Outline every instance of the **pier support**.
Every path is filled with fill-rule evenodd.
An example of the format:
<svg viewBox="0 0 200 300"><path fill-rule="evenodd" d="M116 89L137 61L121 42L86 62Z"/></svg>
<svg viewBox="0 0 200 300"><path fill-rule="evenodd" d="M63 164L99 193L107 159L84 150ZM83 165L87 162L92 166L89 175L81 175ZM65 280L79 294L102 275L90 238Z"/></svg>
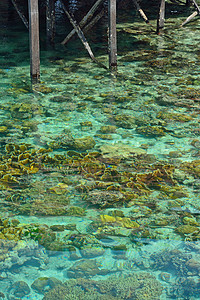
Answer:
<svg viewBox="0 0 200 300"><path fill-rule="evenodd" d="M52 45L54 44L55 30L55 0L46 0L46 25L47 43L48 45Z"/></svg>
<svg viewBox="0 0 200 300"><path fill-rule="evenodd" d="M117 41L116 22L116 0L109 0L108 3L108 13L109 31L108 45L109 47L109 67L111 71L116 71L117 69Z"/></svg>
<svg viewBox="0 0 200 300"><path fill-rule="evenodd" d="M165 19L165 0L160 0L160 4L158 13L157 24L157 29L156 33L158 34L160 33L160 29L164 27Z"/></svg>
<svg viewBox="0 0 200 300"><path fill-rule="evenodd" d="M38 4L38 0L28 0L29 18L29 35L30 55L30 73L32 81L32 83L36 83L39 81L40 75L40 60L39 41L39 19Z"/></svg>

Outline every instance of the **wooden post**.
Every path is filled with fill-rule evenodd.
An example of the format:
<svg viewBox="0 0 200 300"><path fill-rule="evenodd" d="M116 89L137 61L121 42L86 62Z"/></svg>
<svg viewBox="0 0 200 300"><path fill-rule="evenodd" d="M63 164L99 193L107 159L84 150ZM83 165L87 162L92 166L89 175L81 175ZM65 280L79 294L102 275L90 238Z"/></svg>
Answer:
<svg viewBox="0 0 200 300"><path fill-rule="evenodd" d="M39 41L39 21L38 4L38 0L28 0L29 16L29 35L30 55L30 72L31 78L33 83L37 83L39 81L40 75L40 60Z"/></svg>
<svg viewBox="0 0 200 300"><path fill-rule="evenodd" d="M137 0L133 0L133 2L137 10L140 14L141 16L148 25L149 21L143 10L141 8Z"/></svg>
<svg viewBox="0 0 200 300"><path fill-rule="evenodd" d="M116 71L117 67L117 41L116 22L116 0L109 0L108 6L108 10L109 34L108 42L109 50L109 67L111 71Z"/></svg>
<svg viewBox="0 0 200 300"><path fill-rule="evenodd" d="M164 27L165 19L165 0L160 0L160 5L158 14L157 23L157 29L156 33L158 34L160 33L160 29Z"/></svg>
<svg viewBox="0 0 200 300"><path fill-rule="evenodd" d="M51 45L55 44L54 43L55 31L55 0L46 0L46 25L47 43Z"/></svg>

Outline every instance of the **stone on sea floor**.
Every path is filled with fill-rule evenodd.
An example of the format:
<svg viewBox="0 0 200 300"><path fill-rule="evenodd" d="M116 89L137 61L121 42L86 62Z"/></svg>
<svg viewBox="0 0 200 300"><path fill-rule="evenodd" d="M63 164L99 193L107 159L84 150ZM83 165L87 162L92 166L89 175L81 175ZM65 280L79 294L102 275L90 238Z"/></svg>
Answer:
<svg viewBox="0 0 200 300"><path fill-rule="evenodd" d="M24 297L29 294L30 294L30 289L27 283L23 281L18 281L14 283L9 290L9 294L14 296L18 298L16 299L20 299Z"/></svg>
<svg viewBox="0 0 200 300"><path fill-rule="evenodd" d="M117 127L121 127L127 129L131 129L135 128L136 124L135 126L135 117L132 116L127 114L118 114L120 115L115 115L110 118L110 122L114 122L114 123Z"/></svg>
<svg viewBox="0 0 200 300"><path fill-rule="evenodd" d="M111 133L115 133L117 128L116 126L112 125L103 125L105 126L101 126L100 131L101 133L106 134Z"/></svg>
<svg viewBox="0 0 200 300"><path fill-rule="evenodd" d="M56 278L52 277L39 277L32 283L31 287L37 292L41 294L43 294L48 291L48 290L53 288L57 286L58 285L62 284L62 282Z"/></svg>
<svg viewBox="0 0 200 300"><path fill-rule="evenodd" d="M93 138L89 136L81 138L79 138L75 139L74 144L74 149L79 151L83 151L87 150L92 149L95 145L96 144Z"/></svg>
<svg viewBox="0 0 200 300"><path fill-rule="evenodd" d="M109 270L99 268L99 264L95 261L97 260L86 260L84 259L80 261L74 263L72 267L70 267L67 271L67 276L70 278L82 278L86 277L86 278L94 276L98 274L101 275L99 274L105 275L109 273Z"/></svg>
<svg viewBox="0 0 200 300"><path fill-rule="evenodd" d="M110 144L105 144L103 145L99 148L102 153L103 157L110 158L116 157L125 158L132 157L130 156L145 155L146 153L146 151L144 149L132 147L132 146L118 142L120 143Z"/></svg>
<svg viewBox="0 0 200 300"><path fill-rule="evenodd" d="M105 251L106 250L101 247L97 246L90 245L92 246L87 246L80 250L80 252L82 256L82 257L87 258L93 258L98 256L102 256L103 255Z"/></svg>
<svg viewBox="0 0 200 300"><path fill-rule="evenodd" d="M180 225L180 226L176 228L176 232L180 234L181 235L194 234L194 233L198 234L200 230L198 227L190 225Z"/></svg>

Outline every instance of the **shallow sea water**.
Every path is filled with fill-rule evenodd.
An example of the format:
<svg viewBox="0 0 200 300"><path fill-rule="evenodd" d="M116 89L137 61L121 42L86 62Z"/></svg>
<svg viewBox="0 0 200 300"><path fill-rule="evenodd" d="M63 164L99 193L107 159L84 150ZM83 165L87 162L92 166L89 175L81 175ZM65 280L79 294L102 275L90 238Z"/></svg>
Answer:
<svg viewBox="0 0 200 300"><path fill-rule="evenodd" d="M0 38L1 42L0 55L0 193L1 197L0 216L0 298L5 299L142 299L200 299L200 158L199 118L200 104L200 52L199 17L181 29L180 24L193 12L192 8L186 8L182 5L167 4L166 27L158 37L155 33L155 8L146 7L145 11L150 18L152 26L147 25L133 12L128 13L120 11L118 18L118 72L115 76L91 62L79 41L74 39L65 49L56 44L55 49L46 51L43 36L41 40L41 83L30 87L28 34L10 7L8 12L5 3L1 5ZM102 29L101 33L94 32L89 40L98 60L107 65L106 32ZM60 42L66 35L60 20L56 41Z"/></svg>

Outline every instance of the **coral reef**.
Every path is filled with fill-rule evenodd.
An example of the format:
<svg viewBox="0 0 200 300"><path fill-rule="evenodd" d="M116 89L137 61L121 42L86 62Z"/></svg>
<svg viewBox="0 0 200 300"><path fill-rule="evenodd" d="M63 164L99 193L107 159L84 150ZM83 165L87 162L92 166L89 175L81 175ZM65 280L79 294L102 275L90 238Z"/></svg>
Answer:
<svg viewBox="0 0 200 300"><path fill-rule="evenodd" d="M100 300L113 299L119 300L126 299L124 300L133 299L143 300L160 299L162 292L163 288L159 281L155 279L155 277L148 273L140 273L134 275L122 276L118 277L112 276L104 280L96 281L88 279L70 279L60 286L58 286L46 293L43 300L51 300L56 299L60 300L77 299L96 299Z"/></svg>

